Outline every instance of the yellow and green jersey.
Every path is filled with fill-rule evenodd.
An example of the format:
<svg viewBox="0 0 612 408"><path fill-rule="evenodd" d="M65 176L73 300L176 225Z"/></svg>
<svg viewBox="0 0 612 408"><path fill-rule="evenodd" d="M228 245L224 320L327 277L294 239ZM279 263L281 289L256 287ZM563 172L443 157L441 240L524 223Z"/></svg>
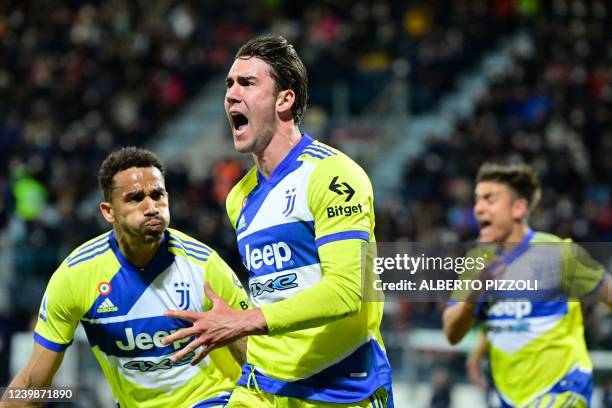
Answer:
<svg viewBox="0 0 612 408"><path fill-rule="evenodd" d="M583 323L580 303L575 300L594 292L603 279L605 272L602 266L577 253L579 246L550 234L538 232L532 232L511 252L500 257L506 268L501 279L536 279L540 286L537 293L522 295L516 291L507 295L513 299L504 300L499 298L492 302L481 303L476 313L483 322L488 342L493 379L503 401L503 406L526 406L546 394L571 395L588 403L592 389L591 378L592 366L584 340Z"/></svg>
<svg viewBox="0 0 612 408"><path fill-rule="evenodd" d="M362 280L364 272L372 268L374 255L370 250L361 252L367 243L375 242L373 196L371 184L365 172L346 155L304 135L266 180L254 166L233 189L227 199L228 215L236 231L240 255L248 271L251 301L264 313L270 335L249 337L247 361L239 385L254 385L269 393L288 397L336 403L358 402L368 398L381 386L391 391L391 372L379 330L384 303L362 301Z"/></svg>
<svg viewBox="0 0 612 408"><path fill-rule="evenodd" d="M248 297L233 272L211 248L176 230L168 229L155 256L145 268L137 268L121 254L112 230L82 245L69 255L51 277L42 302L35 331L35 341L47 348L60 353L72 343L75 328L80 321L83 326L93 352L110 384L114 396L121 407L210 407L225 404L240 374L240 367L226 347L215 350L196 366L189 365L193 354L177 362L172 362L169 358L192 339L186 339L167 346L162 345L163 337L191 324L184 321L163 316L167 309L198 311L210 310L212 303L204 294L205 282L234 308L243 310L249 306Z"/></svg>

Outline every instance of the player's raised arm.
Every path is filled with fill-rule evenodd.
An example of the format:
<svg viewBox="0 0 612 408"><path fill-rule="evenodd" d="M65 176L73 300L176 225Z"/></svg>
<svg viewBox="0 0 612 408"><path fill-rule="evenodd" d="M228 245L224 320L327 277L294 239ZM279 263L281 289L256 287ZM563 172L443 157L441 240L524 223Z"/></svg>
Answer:
<svg viewBox="0 0 612 408"><path fill-rule="evenodd" d="M481 295L479 291L471 291L471 292L459 295L461 298L449 303L442 316L444 334L452 345L459 343L477 321L477 316L482 303L478 303ZM505 270L505 266L501 262L493 261L478 273L476 278L482 281L494 278Z"/></svg>
<svg viewBox="0 0 612 408"><path fill-rule="evenodd" d="M361 243L357 240L352 240L339 243L328 244L327 249L319 252L327 255L320 256L324 276L318 284L299 293L291 298L278 302L262 306L262 312L265 316L270 334L276 334L305 329L318 326L358 313L361 306L361 266L360 262L361 250ZM338 253L348 254L348 257L338 257Z"/></svg>
<svg viewBox="0 0 612 408"><path fill-rule="evenodd" d="M460 302L453 305L448 306L444 311L442 318L443 320L443 327L444 333L449 341L453 345L459 343L472 327L476 320L474 316L474 313L476 309L476 303L472 302Z"/></svg>
<svg viewBox="0 0 612 408"><path fill-rule="evenodd" d="M44 347L35 342L31 358L28 363L16 376L10 384L8 388L16 388L20 389L36 387L50 387L54 377L62 361L64 355L64 351L59 352L53 351ZM0 401L0 408L19 407L42 407L44 403L38 402L12 402Z"/></svg>

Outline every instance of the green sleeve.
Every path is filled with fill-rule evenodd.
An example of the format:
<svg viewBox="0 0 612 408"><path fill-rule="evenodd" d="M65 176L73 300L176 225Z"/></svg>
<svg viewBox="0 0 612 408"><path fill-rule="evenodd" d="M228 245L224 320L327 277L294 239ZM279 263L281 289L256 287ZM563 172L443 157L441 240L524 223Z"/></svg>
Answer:
<svg viewBox="0 0 612 408"><path fill-rule="evenodd" d="M362 241L357 239L350 239L332 242L320 247L319 252L323 274L321 282L285 300L261 306L261 310L265 317L270 335L274 335L323 325L358 312L361 306L361 259Z"/></svg>
<svg viewBox="0 0 612 408"><path fill-rule="evenodd" d="M372 237L374 225L373 190L369 179L364 171L356 164L345 156L333 156L322 161L313 172L308 185L308 204L315 223L315 238L319 247L322 238L325 242L334 234L352 232L362 232L366 241L373 241Z"/></svg>

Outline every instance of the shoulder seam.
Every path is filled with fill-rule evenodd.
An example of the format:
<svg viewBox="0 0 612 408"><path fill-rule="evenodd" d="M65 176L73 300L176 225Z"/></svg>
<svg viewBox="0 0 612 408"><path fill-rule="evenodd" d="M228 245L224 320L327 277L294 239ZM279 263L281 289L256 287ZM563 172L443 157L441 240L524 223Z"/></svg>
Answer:
<svg viewBox="0 0 612 408"><path fill-rule="evenodd" d="M174 229L169 229L170 235L169 239L173 239L179 241L183 244L210 252L214 250L207 245L200 241L191 237L190 236L179 231Z"/></svg>
<svg viewBox="0 0 612 408"><path fill-rule="evenodd" d="M319 149L323 150L333 155L341 152L339 150L318 141L314 141L309 147L315 147Z"/></svg>
<svg viewBox="0 0 612 408"><path fill-rule="evenodd" d="M103 248L99 250L90 254L87 254L91 251L86 251L87 253L83 253L79 255L87 255L76 260L74 256L71 260L67 259L66 262L67 267L70 268L75 266L81 263L86 261L90 261L107 252L111 249L110 245L107 241L101 245L99 245ZM96 247L91 249L98 248Z"/></svg>
<svg viewBox="0 0 612 408"><path fill-rule="evenodd" d="M188 260L195 260L199 262L207 262L209 258L209 256L201 257L192 253L184 248L177 245L169 245L169 248L172 248L177 250L176 252L169 249L170 252L176 256L178 256Z"/></svg>
<svg viewBox="0 0 612 408"><path fill-rule="evenodd" d="M67 260L70 261L74 259L79 256L89 252L95 248L98 248L107 243L108 243L108 239L112 231L110 231L89 241L83 244L73 251L72 254L67 257Z"/></svg>
<svg viewBox="0 0 612 408"><path fill-rule="evenodd" d="M326 147L320 145L316 145L313 143L304 149L300 155L300 156L305 155L321 160L323 160L329 157L336 156L339 154Z"/></svg>
<svg viewBox="0 0 612 408"><path fill-rule="evenodd" d="M188 258L192 258L198 261L202 262L206 262L210 256L214 251L209 247L204 244L197 242L193 241L189 241L179 238L176 234L173 236L171 236L168 242L168 248L176 248L180 250Z"/></svg>

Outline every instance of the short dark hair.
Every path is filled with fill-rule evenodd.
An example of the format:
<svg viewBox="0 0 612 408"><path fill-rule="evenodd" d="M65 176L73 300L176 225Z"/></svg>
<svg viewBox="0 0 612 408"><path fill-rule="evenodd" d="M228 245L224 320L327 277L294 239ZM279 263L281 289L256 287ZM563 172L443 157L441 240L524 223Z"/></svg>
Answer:
<svg viewBox="0 0 612 408"><path fill-rule="evenodd" d="M141 168L156 167L164 175L164 169L160 159L151 151L133 146L129 146L113 152L108 155L101 165L98 175L99 185L103 192L105 201L111 201L112 191L114 187L113 180L115 174L133 167Z"/></svg>
<svg viewBox="0 0 612 408"><path fill-rule="evenodd" d="M276 84L276 93L282 90L291 89L295 94L295 100L292 107L293 118L296 124L300 124L307 106L307 93L308 81L306 69L303 63L297 54L294 47L283 36L261 36L250 40L239 49L235 57L237 59L248 59L254 57L258 58L269 64L272 69L270 73Z"/></svg>
<svg viewBox="0 0 612 408"><path fill-rule="evenodd" d="M539 202L541 195L541 189L539 180L533 169L528 164L508 164L484 163L479 169L476 178L476 183L487 181L491 181L505 184L518 196L527 200L530 210L534 208Z"/></svg>

